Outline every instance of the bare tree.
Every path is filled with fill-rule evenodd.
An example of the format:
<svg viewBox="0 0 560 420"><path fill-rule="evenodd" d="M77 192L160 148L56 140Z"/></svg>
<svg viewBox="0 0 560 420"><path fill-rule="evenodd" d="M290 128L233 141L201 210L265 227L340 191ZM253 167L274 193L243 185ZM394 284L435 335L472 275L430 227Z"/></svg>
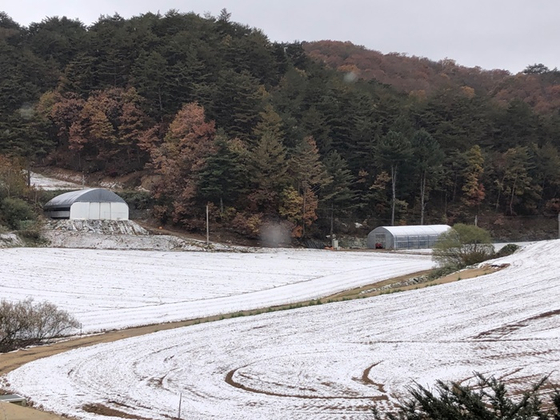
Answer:
<svg viewBox="0 0 560 420"><path fill-rule="evenodd" d="M53 338L61 336L67 331L79 327L79 322L66 311L58 309L54 304L47 302L34 303L32 298L15 303L9 302L3 299L0 302L0 352L5 352L31 345L43 343Z"/></svg>

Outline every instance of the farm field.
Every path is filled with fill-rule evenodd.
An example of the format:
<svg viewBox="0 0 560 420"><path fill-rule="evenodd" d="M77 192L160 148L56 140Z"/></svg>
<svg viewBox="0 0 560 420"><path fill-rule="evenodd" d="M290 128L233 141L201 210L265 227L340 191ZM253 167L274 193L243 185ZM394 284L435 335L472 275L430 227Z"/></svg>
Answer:
<svg viewBox="0 0 560 420"><path fill-rule="evenodd" d="M170 252L35 248L0 249L0 297L13 301L31 297L38 301L47 300L74 315L82 325L82 332L92 332L216 315L323 297L337 292L414 272L429 269L433 264L429 256L365 252L337 252L313 250L273 250L251 253Z"/></svg>
<svg viewBox="0 0 560 420"><path fill-rule="evenodd" d="M413 381L430 386L438 379L468 381L475 371L509 380L516 387L522 387L548 373L556 384L560 382L560 325L557 320L560 313L560 240L532 244L524 250L499 261L511 264L508 268L490 275L434 287L364 299L197 325L72 351L30 363L9 374L6 379L14 391L22 393L48 410L75 416L81 419L102 419L93 412L102 412L108 408L139 418L166 419L177 417L180 398L182 419L369 419L368 408L375 403L383 409L391 406ZM338 271L342 280L349 273ZM345 259L355 254L345 253Z"/></svg>

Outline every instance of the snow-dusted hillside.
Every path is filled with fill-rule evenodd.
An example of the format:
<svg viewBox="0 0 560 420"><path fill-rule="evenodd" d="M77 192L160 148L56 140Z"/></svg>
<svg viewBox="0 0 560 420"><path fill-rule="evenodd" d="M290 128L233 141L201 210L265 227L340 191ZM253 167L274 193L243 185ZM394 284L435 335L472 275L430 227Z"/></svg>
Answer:
<svg viewBox="0 0 560 420"><path fill-rule="evenodd" d="M375 402L383 407L394 401L413 380L429 386L436 380L468 380L475 371L512 380L521 388L535 378L550 373L553 381L560 382L560 258L560 240L536 244L502 261L512 263L509 268L487 276L409 292L199 325L77 350L31 363L10 374L7 379L14 389L49 409L87 419L101 418L83 410L84 404L100 404L144 418L165 419L176 416L179 398L182 393L182 419L369 419L368 407Z"/></svg>
<svg viewBox="0 0 560 420"><path fill-rule="evenodd" d="M76 190L84 188L84 184L79 184L75 182L61 180L49 177L37 173L31 172L30 177L31 185L36 188L48 191L53 190Z"/></svg>

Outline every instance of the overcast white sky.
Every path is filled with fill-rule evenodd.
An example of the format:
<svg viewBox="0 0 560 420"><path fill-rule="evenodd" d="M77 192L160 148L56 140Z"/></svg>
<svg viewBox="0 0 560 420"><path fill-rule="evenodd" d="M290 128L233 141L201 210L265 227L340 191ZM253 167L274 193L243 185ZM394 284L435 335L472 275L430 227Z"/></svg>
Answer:
<svg viewBox="0 0 560 420"><path fill-rule="evenodd" d="M54 0L0 0L0 11L4 11L14 20L24 26L55 16L75 18L88 25L96 21L100 15L112 15L116 13L126 18L148 12L165 14L171 8L183 13L192 11L202 15L207 11L216 17L224 7L232 14L231 20L262 29L271 40L283 42L323 40L327 39L352 42L384 53L395 52L424 57L437 61L444 58L454 59L459 64L471 67L479 66L485 69L506 69L515 74L531 64L542 63L550 68L560 67L560 0L308 0Z"/></svg>

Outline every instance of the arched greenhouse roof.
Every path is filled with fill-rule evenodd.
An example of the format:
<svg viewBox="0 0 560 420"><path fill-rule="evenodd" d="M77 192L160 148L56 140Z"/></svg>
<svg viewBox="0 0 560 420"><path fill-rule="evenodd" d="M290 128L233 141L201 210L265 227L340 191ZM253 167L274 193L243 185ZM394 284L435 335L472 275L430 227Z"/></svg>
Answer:
<svg viewBox="0 0 560 420"><path fill-rule="evenodd" d="M395 236L429 235L439 235L452 228L450 226L441 224L443 225L419 225L397 226L380 226L374 230L383 229Z"/></svg>
<svg viewBox="0 0 560 420"><path fill-rule="evenodd" d="M47 210L50 208L63 207L68 207L77 202L105 202L126 203L124 199L123 199L116 194L106 189L98 188L93 188L91 189L87 189L69 192L60 195L55 197L45 204L44 209Z"/></svg>

